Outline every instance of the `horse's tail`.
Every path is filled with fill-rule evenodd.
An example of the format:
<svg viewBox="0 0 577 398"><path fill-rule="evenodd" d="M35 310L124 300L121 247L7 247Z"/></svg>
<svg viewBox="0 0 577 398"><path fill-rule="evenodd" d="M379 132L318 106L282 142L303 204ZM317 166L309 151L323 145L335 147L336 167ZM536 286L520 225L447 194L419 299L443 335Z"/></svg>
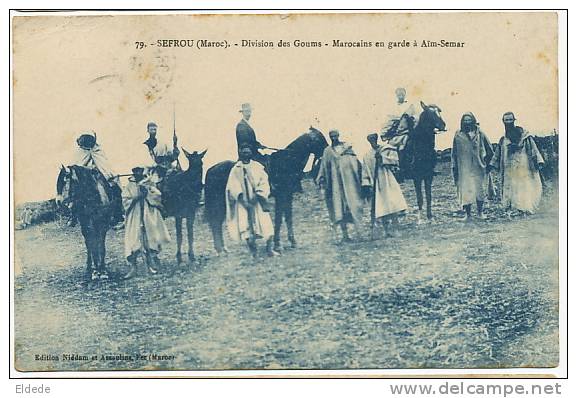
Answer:
<svg viewBox="0 0 577 398"><path fill-rule="evenodd" d="M226 217L226 205L225 196L226 186L231 169L234 165L234 161L223 161L213 166L207 170L205 181L205 221L212 225L213 224L222 224Z"/></svg>

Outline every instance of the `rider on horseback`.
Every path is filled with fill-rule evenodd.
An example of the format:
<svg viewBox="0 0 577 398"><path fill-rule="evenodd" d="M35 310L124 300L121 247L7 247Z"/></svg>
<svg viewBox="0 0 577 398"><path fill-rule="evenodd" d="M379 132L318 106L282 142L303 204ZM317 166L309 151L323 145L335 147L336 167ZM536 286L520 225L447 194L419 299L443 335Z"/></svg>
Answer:
<svg viewBox="0 0 577 398"><path fill-rule="evenodd" d="M246 144L250 147L252 154L252 159L262 164L266 169L267 157L259 152L260 149L268 148L263 145L256 139L256 135L254 129L250 126L249 121L252 113L252 109L250 103L245 103L241 105L241 111L243 117L236 127L237 148L239 153L242 145Z"/></svg>
<svg viewBox="0 0 577 398"><path fill-rule="evenodd" d="M393 136L406 133L407 127L402 125L403 116L411 118L414 120L416 116L416 107L406 100L406 90L401 87L395 90L396 97L395 108L388 116L387 122L386 122L381 131L381 135Z"/></svg>
<svg viewBox="0 0 577 398"><path fill-rule="evenodd" d="M157 138L157 124L153 122L149 122L147 126L147 130L149 137L144 143L147 147L150 155L154 163L152 175L156 177L154 179L157 183L163 180L165 176L181 169L178 159L180 152L177 146L177 139L176 134L173 135L172 150L167 143L163 142Z"/></svg>
<svg viewBox="0 0 577 398"><path fill-rule="evenodd" d="M120 224L124 219L124 212L122 206L122 192L119 183L118 178L109 166L107 157L97 141L96 132L90 131L80 135L76 141L78 146L75 153L71 165L76 165L92 169L96 182L101 182L113 207L113 224ZM70 220L74 223L75 220Z"/></svg>

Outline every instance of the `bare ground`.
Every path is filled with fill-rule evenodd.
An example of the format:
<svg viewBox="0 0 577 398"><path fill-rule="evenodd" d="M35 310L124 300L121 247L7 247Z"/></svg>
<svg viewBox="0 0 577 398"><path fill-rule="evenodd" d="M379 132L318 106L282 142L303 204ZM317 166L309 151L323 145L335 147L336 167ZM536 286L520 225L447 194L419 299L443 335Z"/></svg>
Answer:
<svg viewBox="0 0 577 398"><path fill-rule="evenodd" d="M201 217L197 218L195 250L200 261L191 267L177 267L174 260L175 242L162 253L163 268L157 276L148 275L142 270L137 278L125 281L119 277L128 269L123 258L123 232L109 231L107 243L109 267L113 277L107 282L87 282L84 273L85 253L80 231L54 222L15 232L15 339L16 367L20 370L248 369L447 368L551 367L558 363L558 224L557 197L548 189L539 213L528 218L507 219L498 204L488 203L488 220L465 224L457 210L455 192L446 165L439 165L443 172L433 184L435 221L416 226L416 213L410 211L402 221L402 237L345 244L336 243L321 196L310 181L304 181L304 191L295 201L295 223L299 248L286 250L281 257L251 261L245 247L231 245L231 254L217 258L212 249L212 239ZM408 203L415 205L413 184L402 184ZM85 360L63 361L63 354L87 355ZM35 355L58 355L59 361L35 360ZM101 355L122 355L110 360ZM150 354L169 356L156 360Z"/></svg>

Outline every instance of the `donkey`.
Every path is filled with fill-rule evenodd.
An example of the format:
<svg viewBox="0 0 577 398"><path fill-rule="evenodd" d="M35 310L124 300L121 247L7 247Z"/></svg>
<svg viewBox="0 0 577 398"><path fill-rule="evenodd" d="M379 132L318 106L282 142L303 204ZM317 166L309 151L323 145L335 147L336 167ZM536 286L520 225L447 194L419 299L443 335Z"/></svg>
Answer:
<svg viewBox="0 0 577 398"><path fill-rule="evenodd" d="M165 216L175 218L177 245L176 259L178 264L182 264L183 262L181 249L182 245L182 220L186 219L188 247L188 259L191 264L195 259L193 244L194 238L194 222L197 210L199 207L201 195L203 188L202 176L203 174L203 158L208 150L199 153L196 151L189 153L183 148L181 148L188 161L188 169L184 171L178 171L167 175L160 184L160 189L162 193L162 202Z"/></svg>

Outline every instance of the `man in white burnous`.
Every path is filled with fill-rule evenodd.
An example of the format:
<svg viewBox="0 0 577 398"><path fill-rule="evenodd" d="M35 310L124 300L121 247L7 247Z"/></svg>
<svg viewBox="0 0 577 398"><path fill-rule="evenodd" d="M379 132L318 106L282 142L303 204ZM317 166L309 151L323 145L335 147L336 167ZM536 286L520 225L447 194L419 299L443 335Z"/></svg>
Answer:
<svg viewBox="0 0 577 398"><path fill-rule="evenodd" d="M244 143L239 148L239 159L233 167L229 175L226 188L227 225L230 237L234 241L245 241L253 257L257 258L257 239L264 239L266 243L266 248L268 256L276 256L281 254L273 250L273 225L269 212L270 206L268 200L270 193L270 187L267 174L261 164L251 159L253 155L251 145Z"/></svg>

